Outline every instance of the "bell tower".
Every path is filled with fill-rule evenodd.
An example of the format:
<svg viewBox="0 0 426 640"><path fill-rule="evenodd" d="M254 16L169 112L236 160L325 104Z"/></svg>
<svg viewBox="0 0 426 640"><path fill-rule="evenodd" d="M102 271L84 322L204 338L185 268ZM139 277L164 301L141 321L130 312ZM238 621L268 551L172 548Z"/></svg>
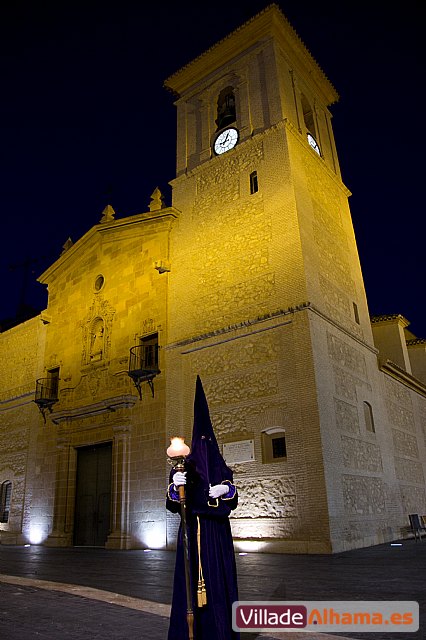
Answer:
<svg viewBox="0 0 426 640"><path fill-rule="evenodd" d="M342 183L332 128L329 106L339 99L336 91L277 6L271 6L172 76L164 83L177 97L177 176L173 183L173 205L183 212L178 235L182 233L172 278L186 282L186 288L176 287L176 293L185 291L185 307L189 314L195 303L207 295L225 302L205 310L200 323L186 317L181 331L174 322L175 338L185 338L192 325L192 333L216 328L224 323L242 321L249 315L257 315L278 308L292 307L309 301L352 333L372 341L364 289L348 203L349 192Z"/></svg>
<svg viewBox="0 0 426 640"><path fill-rule="evenodd" d="M241 504L232 523L236 541L270 539L270 550L294 550L313 553L336 551L374 539L377 523L349 523L354 493L366 486L373 497L377 479L352 480L351 466L357 450L370 451L370 434L365 434L364 406L370 406L375 413L379 395L376 358L364 286L348 201L350 195L341 178L329 107L339 99L336 91L276 4L270 6L165 81L177 100L177 154L176 177L172 182L174 207L181 212L171 238L168 315L168 375L167 422L170 433L187 430L191 422L192 380L201 375L219 442L238 452L252 446L249 453L235 464L236 481L243 485ZM254 517L250 507L259 500L250 491L262 493L262 506ZM359 442L349 436L359 432Z"/></svg>

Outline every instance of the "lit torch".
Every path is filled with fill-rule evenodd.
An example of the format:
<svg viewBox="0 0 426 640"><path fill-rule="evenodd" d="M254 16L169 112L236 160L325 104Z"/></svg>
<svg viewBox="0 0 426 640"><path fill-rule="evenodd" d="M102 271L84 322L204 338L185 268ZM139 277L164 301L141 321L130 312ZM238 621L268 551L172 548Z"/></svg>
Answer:
<svg viewBox="0 0 426 640"><path fill-rule="evenodd" d="M187 613L187 617L189 640L193 640L193 625L194 617L192 605L192 599L190 577L190 571L189 550L188 535L186 517L186 507L185 486L181 484L178 488L181 511L182 531L183 536L184 554L185 577L186 587ZM167 450L167 454L170 463L174 467L175 471L185 472L185 458L190 454L190 449L185 443L183 438L177 437L172 437L170 445Z"/></svg>

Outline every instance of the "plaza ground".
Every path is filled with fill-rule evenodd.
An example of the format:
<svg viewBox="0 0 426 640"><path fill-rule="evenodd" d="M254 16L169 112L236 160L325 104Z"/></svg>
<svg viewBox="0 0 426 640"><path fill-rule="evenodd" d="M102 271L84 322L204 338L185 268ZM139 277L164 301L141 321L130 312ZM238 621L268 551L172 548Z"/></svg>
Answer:
<svg viewBox="0 0 426 640"><path fill-rule="evenodd" d="M166 640L171 599L175 555L173 551L143 550L120 551L83 547L65 548L29 547L0 545L0 627L2 640L87 640ZM418 640L426 638L426 536L422 541L400 540L401 546L393 546L389 543L333 555L299 555L250 553L246 555L236 555L240 600L393 600L416 600L420 607L420 630L414 633L349 633L344 637L362 640ZM250 633L242 633L242 640L282 638L286 640L338 640L342 635L285 632L271 635Z"/></svg>

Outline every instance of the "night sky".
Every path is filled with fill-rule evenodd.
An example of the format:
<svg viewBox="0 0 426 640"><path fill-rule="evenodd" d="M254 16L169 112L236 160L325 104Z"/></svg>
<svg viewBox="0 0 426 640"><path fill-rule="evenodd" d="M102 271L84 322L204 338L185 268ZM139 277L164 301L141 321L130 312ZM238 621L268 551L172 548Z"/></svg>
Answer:
<svg viewBox="0 0 426 640"><path fill-rule="evenodd" d="M268 1L218 2L125 2L21 2L14 0L0 9L0 56L2 99L0 103L0 195L1 199L0 320L16 315L21 302L43 309L47 304L46 290L36 279L60 254L68 236L75 242L99 220L105 205L112 204L117 218L147 211L152 191L159 185L171 205L170 180L174 177L176 122L172 95L162 86L166 78L268 5ZM350 204L371 315L400 313L406 317L417 337L426 337L424 168L424 37L419 1L369 2L283 0L279 5L341 97L331 108L335 138L344 182L352 193Z"/></svg>

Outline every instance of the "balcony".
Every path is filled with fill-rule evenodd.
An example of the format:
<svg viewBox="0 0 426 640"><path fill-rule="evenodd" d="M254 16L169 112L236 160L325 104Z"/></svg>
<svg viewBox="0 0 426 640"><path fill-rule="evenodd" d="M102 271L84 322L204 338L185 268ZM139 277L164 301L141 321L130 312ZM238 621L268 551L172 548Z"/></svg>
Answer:
<svg viewBox="0 0 426 640"><path fill-rule="evenodd" d="M158 365L158 353L159 347L158 343L153 343L149 344L142 344L133 346L130 350L129 365L128 374L132 379L139 394L140 399L142 399L142 393L141 386L143 382L147 382L151 390L152 396L154 398L154 391L153 380L160 372Z"/></svg>
<svg viewBox="0 0 426 640"><path fill-rule="evenodd" d="M56 377L51 377L47 378L41 378L36 381L36 388L34 400L43 416L44 422L46 422L46 411L52 412L52 408L55 403L58 402L58 393L59 379Z"/></svg>

